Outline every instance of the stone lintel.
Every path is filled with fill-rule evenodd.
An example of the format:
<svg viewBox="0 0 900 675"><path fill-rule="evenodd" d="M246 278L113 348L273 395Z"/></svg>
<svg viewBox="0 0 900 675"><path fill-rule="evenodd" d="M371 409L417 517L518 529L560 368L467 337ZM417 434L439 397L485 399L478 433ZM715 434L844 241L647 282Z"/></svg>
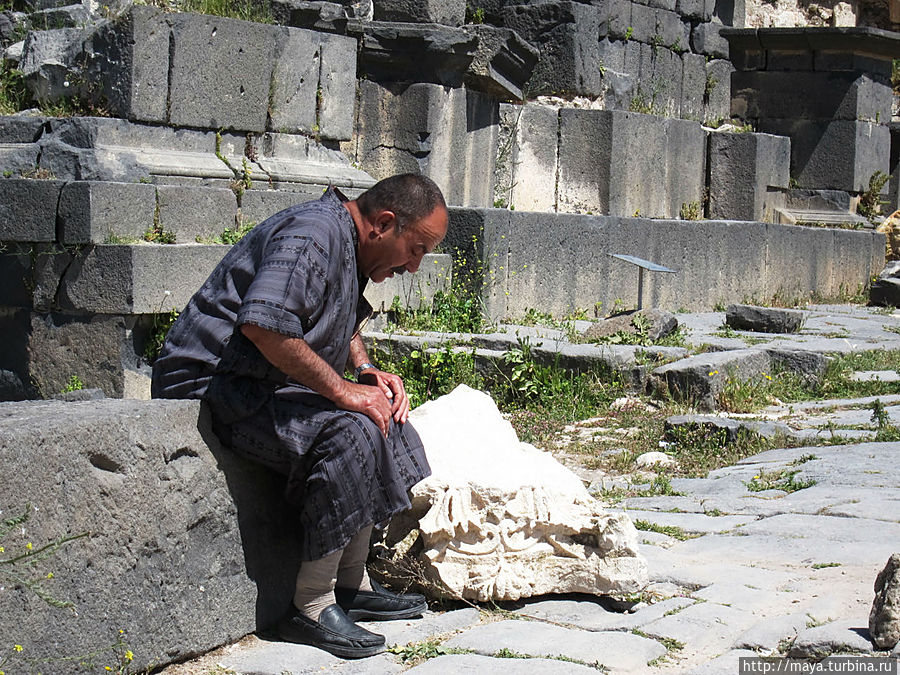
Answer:
<svg viewBox="0 0 900 675"><path fill-rule="evenodd" d="M859 54L883 60L900 58L900 33L867 27L838 27L830 28L802 27L792 28L723 29L720 34L728 40L732 56L741 53L751 54L763 51L800 51L804 52L825 51ZM740 69L744 58L739 56L735 65ZM759 68L766 69L768 65L764 62Z"/></svg>
<svg viewBox="0 0 900 675"><path fill-rule="evenodd" d="M468 86L494 95L503 100L521 100L523 96L522 88L529 77L539 57L539 51L523 39L513 30L485 25L469 25L464 28L468 33L477 35L478 41L476 54L465 76L465 81Z"/></svg>

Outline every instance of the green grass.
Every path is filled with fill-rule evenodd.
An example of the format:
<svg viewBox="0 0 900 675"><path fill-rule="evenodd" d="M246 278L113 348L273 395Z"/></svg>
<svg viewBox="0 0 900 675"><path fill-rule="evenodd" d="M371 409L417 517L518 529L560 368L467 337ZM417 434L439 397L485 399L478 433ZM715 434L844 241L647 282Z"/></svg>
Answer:
<svg viewBox="0 0 900 675"><path fill-rule="evenodd" d="M758 492L772 489L785 491L789 493L801 490L815 485L815 480L797 480L796 476L799 472L799 470L782 469L774 471L762 471L745 484L750 492Z"/></svg>
<svg viewBox="0 0 900 675"><path fill-rule="evenodd" d="M178 11L189 12L239 19L261 23L273 24L275 22L272 14L271 5L267 2L255 2L251 0L182 0L177 4ZM173 6L168 3L164 3L170 8Z"/></svg>
<svg viewBox="0 0 900 675"><path fill-rule="evenodd" d="M661 525L645 520L638 519L633 521L636 529L643 531L650 531L667 535L681 541L683 541L700 536L700 535L686 533L682 528L675 526Z"/></svg>

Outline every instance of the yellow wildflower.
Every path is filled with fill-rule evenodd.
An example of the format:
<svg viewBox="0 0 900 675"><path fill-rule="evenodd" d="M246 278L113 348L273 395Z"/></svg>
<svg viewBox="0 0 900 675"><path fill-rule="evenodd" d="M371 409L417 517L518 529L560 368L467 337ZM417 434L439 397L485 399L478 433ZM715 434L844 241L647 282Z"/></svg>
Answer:
<svg viewBox="0 0 900 675"><path fill-rule="evenodd" d="M708 373L709 376L713 376L718 374L719 371L717 370L713 370Z"/></svg>
<svg viewBox="0 0 900 675"><path fill-rule="evenodd" d="M47 579L53 579L54 577L54 576L53 572L48 572L46 576Z"/></svg>
<svg viewBox="0 0 900 675"><path fill-rule="evenodd" d="M5 548L2 546L0 546L0 553L4 553L5 552Z"/></svg>
<svg viewBox="0 0 900 675"><path fill-rule="evenodd" d="M19 644L15 644L14 647L14 651L18 652L22 652L23 650L23 646Z"/></svg>
<svg viewBox="0 0 900 675"><path fill-rule="evenodd" d="M134 654L131 650L127 650L124 655L124 657L127 662L131 662L134 658Z"/></svg>
<svg viewBox="0 0 900 675"><path fill-rule="evenodd" d="M104 667L106 671L112 671L112 668L110 666L106 666Z"/></svg>
<svg viewBox="0 0 900 675"><path fill-rule="evenodd" d="M33 549L33 545L31 542L27 542L25 548L30 551Z"/></svg>

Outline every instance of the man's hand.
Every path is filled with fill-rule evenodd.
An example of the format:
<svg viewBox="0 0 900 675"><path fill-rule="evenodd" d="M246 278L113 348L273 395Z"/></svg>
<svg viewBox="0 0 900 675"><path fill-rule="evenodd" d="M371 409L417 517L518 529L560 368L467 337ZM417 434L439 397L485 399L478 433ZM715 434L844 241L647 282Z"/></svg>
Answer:
<svg viewBox="0 0 900 675"><path fill-rule="evenodd" d="M391 417L396 414L397 408L392 409L392 400L397 401L396 383L387 387L393 394L393 398L387 395L383 387L354 383L343 378L326 362L313 351L304 340L283 335L251 324L241 326L242 333L253 342L265 358L278 369L333 402L340 408L365 414L376 424L384 436L388 435ZM402 401L406 401L406 396L399 378L392 376L398 381ZM405 410L409 411L407 400Z"/></svg>
<svg viewBox="0 0 900 675"><path fill-rule="evenodd" d="M390 422L393 412L390 398L386 396L380 387L367 384L356 384L347 380L343 380L345 386L333 401L340 408L362 413L369 417L378 427L383 435L387 438L390 427Z"/></svg>
<svg viewBox="0 0 900 675"><path fill-rule="evenodd" d="M360 382L378 387L386 398L390 401L391 412L396 423L402 424L406 422L410 408L410 403L402 380L398 375L382 371L376 368L368 368L361 373L359 377Z"/></svg>

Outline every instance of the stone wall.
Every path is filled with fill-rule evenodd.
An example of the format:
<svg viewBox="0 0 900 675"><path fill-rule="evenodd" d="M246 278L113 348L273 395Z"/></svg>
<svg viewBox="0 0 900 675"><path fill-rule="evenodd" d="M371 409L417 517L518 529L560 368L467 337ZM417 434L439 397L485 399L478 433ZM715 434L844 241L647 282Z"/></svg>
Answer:
<svg viewBox="0 0 900 675"><path fill-rule="evenodd" d="M864 285L884 266L884 235L872 232L781 225L742 221L692 221L560 214L554 215L494 209L452 209L452 235L446 246L461 246L474 237L477 245L464 249L458 264L480 261L486 269L483 296L488 313L495 319L520 317L533 308L560 316L579 308L593 312L598 302L601 317L618 304L636 306L638 268L608 256L613 253L632 255L676 270L676 274L645 274L644 305L670 310L704 310L718 304L771 300L776 294L782 298L835 297Z"/></svg>
<svg viewBox="0 0 900 675"><path fill-rule="evenodd" d="M30 672L29 660L49 659L38 667L45 672L72 672L65 658L79 660L99 651L94 660L99 667L117 663L117 657L104 649L121 638L136 660L128 666L137 670L187 658L270 626L288 608L299 563L297 541L281 501L281 478L220 448L197 401L90 401L0 403L0 463L5 475L16 475L0 484L0 508L7 519L27 512L28 520L1 537L7 558L26 553L29 542L34 552L60 538L86 534L61 548L34 567L4 565L6 571L18 572L56 600L73 602L72 610L53 607L23 585L2 576L0 634L25 648L4 667L7 672Z"/></svg>

